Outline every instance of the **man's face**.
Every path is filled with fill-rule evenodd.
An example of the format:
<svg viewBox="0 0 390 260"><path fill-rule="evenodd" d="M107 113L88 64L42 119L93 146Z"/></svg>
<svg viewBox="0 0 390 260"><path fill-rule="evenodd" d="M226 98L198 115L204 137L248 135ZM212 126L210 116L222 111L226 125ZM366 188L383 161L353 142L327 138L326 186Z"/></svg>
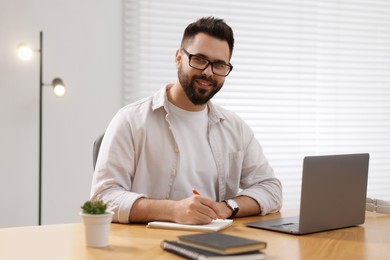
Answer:
<svg viewBox="0 0 390 260"><path fill-rule="evenodd" d="M177 61L178 77L179 81L186 95L191 102L196 105L202 105L207 103L222 87L224 83L225 77L216 75L212 71L211 64L204 70L195 69L189 65L189 57L182 50L178 52L176 59ZM194 38L184 49L190 54L197 55L207 59L212 62L217 61L228 64L229 62L230 53L228 43L202 33L198 33Z"/></svg>

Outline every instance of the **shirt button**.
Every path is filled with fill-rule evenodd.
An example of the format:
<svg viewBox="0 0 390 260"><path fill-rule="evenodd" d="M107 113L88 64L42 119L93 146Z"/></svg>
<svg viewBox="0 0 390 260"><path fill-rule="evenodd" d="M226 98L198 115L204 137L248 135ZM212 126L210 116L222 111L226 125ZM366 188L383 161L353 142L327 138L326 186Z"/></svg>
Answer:
<svg viewBox="0 0 390 260"><path fill-rule="evenodd" d="M174 170L171 172L171 176L174 177L176 174L176 170Z"/></svg>

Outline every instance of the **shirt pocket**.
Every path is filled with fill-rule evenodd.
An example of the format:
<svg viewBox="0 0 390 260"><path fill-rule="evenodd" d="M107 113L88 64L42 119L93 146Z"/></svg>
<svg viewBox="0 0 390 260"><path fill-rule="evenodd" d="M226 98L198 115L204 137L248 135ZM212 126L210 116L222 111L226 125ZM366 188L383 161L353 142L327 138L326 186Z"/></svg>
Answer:
<svg viewBox="0 0 390 260"><path fill-rule="evenodd" d="M229 155L229 159L227 171L228 173L226 177L227 177L227 188L226 193L227 197L232 197L236 195L238 193L241 176L242 166L244 154L244 150L239 150L241 151L230 152Z"/></svg>

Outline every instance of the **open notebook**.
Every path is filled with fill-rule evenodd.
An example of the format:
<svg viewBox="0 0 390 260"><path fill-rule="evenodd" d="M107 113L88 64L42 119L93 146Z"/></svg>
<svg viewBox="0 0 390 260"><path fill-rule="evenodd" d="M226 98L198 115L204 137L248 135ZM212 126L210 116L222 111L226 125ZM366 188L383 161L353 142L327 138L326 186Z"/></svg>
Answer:
<svg viewBox="0 0 390 260"><path fill-rule="evenodd" d="M203 225L196 225L180 224L172 222L165 222L157 221L149 222L147 225L148 228L171 229L181 230L196 231L202 231L207 232L218 231L226 228L232 225L233 221L232 219L226 219L224 220L220 219L216 219L211 222L211 223Z"/></svg>

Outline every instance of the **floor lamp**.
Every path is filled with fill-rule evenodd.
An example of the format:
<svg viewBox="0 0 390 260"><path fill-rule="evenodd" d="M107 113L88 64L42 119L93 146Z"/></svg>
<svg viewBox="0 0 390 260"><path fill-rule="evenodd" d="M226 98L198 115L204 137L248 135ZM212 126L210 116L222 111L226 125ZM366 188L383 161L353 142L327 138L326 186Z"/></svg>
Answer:
<svg viewBox="0 0 390 260"><path fill-rule="evenodd" d="M42 225L42 102L43 86L52 86L54 94L58 96L62 96L66 94L66 89L61 78L54 78L51 84L45 84L43 81L43 33L44 32L40 31L40 35L39 40L40 38L39 49L35 52L39 52L39 155L38 178L38 225ZM18 47L18 53L19 57L23 60L31 60L34 51L28 46L24 44L20 44Z"/></svg>

